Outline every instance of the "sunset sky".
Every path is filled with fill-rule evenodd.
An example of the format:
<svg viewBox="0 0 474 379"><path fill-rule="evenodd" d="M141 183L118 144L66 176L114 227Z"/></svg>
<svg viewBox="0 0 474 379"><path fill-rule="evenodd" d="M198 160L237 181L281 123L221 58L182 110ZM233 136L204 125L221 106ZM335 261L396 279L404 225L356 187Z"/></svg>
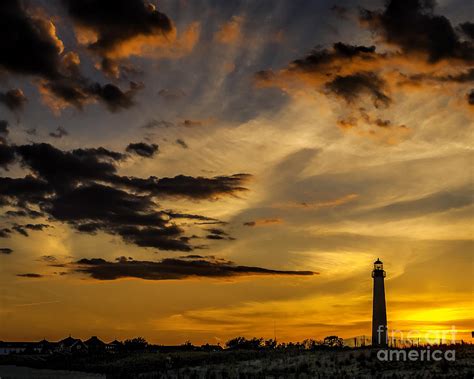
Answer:
<svg viewBox="0 0 474 379"><path fill-rule="evenodd" d="M83 339L95 334L105 341L141 336L154 343L219 343L239 335L293 341L335 334L345 338L370 333L373 261L379 257L385 264L389 330L459 330L458 338L468 340L473 327L474 147L474 6L470 0L356 0L352 1L264 0L163 0L158 3L144 0L10 0L0 4L0 340L57 340L68 335Z"/></svg>

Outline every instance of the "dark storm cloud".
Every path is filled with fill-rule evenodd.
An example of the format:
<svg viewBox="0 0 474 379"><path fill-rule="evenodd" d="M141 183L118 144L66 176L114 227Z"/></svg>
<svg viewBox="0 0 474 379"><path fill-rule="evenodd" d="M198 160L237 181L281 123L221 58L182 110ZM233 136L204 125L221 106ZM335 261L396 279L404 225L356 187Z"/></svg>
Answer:
<svg viewBox="0 0 474 379"><path fill-rule="evenodd" d="M474 67L466 70L455 73L446 74L442 75L435 73L422 73L410 75L403 75L399 83L401 85L409 84L413 85L418 86L426 84L449 83L455 83L459 84L468 83L474 82Z"/></svg>
<svg viewBox="0 0 474 379"><path fill-rule="evenodd" d="M9 125L8 121L4 120L0 120L0 143L6 144L9 133ZM1 162L1 158L0 157L0 162Z"/></svg>
<svg viewBox="0 0 474 379"><path fill-rule="evenodd" d="M116 233L120 235L125 241L129 242L141 247L154 247L162 250L181 251L190 251L194 249L189 244L189 237L182 236L184 230L172 224L167 224L159 228L151 226L144 227L128 226L120 227L116 228Z"/></svg>
<svg viewBox="0 0 474 379"><path fill-rule="evenodd" d="M3 228L1 229L0 230L0 238L9 238L11 233L13 232L8 228Z"/></svg>
<svg viewBox="0 0 474 379"><path fill-rule="evenodd" d="M359 72L354 74L345 76L336 76L336 78L326 84L326 88L331 92L341 97L349 103L354 103L361 95L366 94L371 97L376 107L384 106L388 106L391 101L390 97L386 94L386 85L385 81L372 72Z"/></svg>
<svg viewBox="0 0 474 379"><path fill-rule="evenodd" d="M5 205L11 204L23 208L28 204L38 204L42 202L45 197L53 192L53 187L47 182L41 179L36 178L32 175L28 175L23 178L18 178L0 177L0 204Z"/></svg>
<svg viewBox="0 0 474 379"><path fill-rule="evenodd" d="M185 149L189 149L187 148L189 147L185 141L181 139L177 139L175 142L180 146Z"/></svg>
<svg viewBox="0 0 474 379"><path fill-rule="evenodd" d="M223 240L227 238L221 235L209 234L206 237L206 239L213 240Z"/></svg>
<svg viewBox="0 0 474 379"><path fill-rule="evenodd" d="M9 130L8 125L9 125L8 121L4 120L0 120L0 136L6 137L9 133Z"/></svg>
<svg viewBox="0 0 474 379"><path fill-rule="evenodd" d="M16 225L11 228L16 231L18 233L26 237L28 237L29 236L26 230L20 226L18 225Z"/></svg>
<svg viewBox="0 0 474 379"><path fill-rule="evenodd" d="M60 76L58 69L60 62L60 55L62 51L62 44L52 32L51 25L48 21L28 15L20 0L1 1L0 8L0 65L9 71L15 73L40 76L45 78L54 79Z"/></svg>
<svg viewBox="0 0 474 379"><path fill-rule="evenodd" d="M450 22L446 17L434 14L435 1L430 0L390 0L383 11L372 11L365 9L361 10L360 20L365 23L387 43L396 45L401 48L404 53L426 53L429 61L433 63L443 59L456 58L470 62L474 61L474 47L472 42L461 41ZM470 25L464 26L469 34Z"/></svg>
<svg viewBox="0 0 474 379"><path fill-rule="evenodd" d="M59 138L57 139L64 137L64 136L68 136L69 134L66 129L61 126L58 126L54 132L50 132L49 135L49 136L55 138Z"/></svg>
<svg viewBox="0 0 474 379"><path fill-rule="evenodd" d="M14 153L14 149L4 143L5 141L3 140L1 141L0 142L0 167L6 170L8 166L14 162L15 158Z"/></svg>
<svg viewBox="0 0 474 379"><path fill-rule="evenodd" d="M463 83L474 82L474 67L465 71L454 74L444 75L423 75L423 74L411 76L410 79L413 82L421 82L425 81L430 80L441 82L448 82Z"/></svg>
<svg viewBox="0 0 474 379"><path fill-rule="evenodd" d="M376 106L388 106L391 100L388 95L386 82L373 70L369 70L370 67L380 67L388 58L386 54L377 53L375 46L354 45L338 42L328 49L316 48L303 58L295 60L285 69L278 72L268 71L262 71L256 74L257 85L270 86L274 84L281 86L280 81L294 78L310 86L315 86L322 91L334 93L349 103L353 104L363 95L369 95Z"/></svg>
<svg viewBox="0 0 474 379"><path fill-rule="evenodd" d="M474 105L474 89L473 89L466 95L467 99L469 105Z"/></svg>
<svg viewBox="0 0 474 379"><path fill-rule="evenodd" d="M44 216L42 213L31 209L26 208L16 211L8 211L7 210L6 215L10 217L23 217L36 218Z"/></svg>
<svg viewBox="0 0 474 379"><path fill-rule="evenodd" d="M46 224L30 224L20 225L16 224L12 226L12 229L18 233L26 237L29 237L28 230L37 231L42 231L47 228L51 227L50 226Z"/></svg>
<svg viewBox="0 0 474 379"><path fill-rule="evenodd" d="M226 236L228 235L224 230L216 228L211 228L209 229L205 229L208 231L213 234L217 235Z"/></svg>
<svg viewBox="0 0 474 379"><path fill-rule="evenodd" d="M194 220L203 221L211 223L223 223L223 222L216 219L194 214L181 213L165 210L167 211L163 211L163 213L171 218L178 219L187 219Z"/></svg>
<svg viewBox="0 0 474 379"><path fill-rule="evenodd" d="M13 251L12 249L8 248L0 248L0 254L8 255L12 253Z"/></svg>
<svg viewBox="0 0 474 379"><path fill-rule="evenodd" d="M94 184L80 186L57 196L49 202L47 209L49 213L59 220L74 222L79 222L83 220L102 222L108 225L136 224L141 225L164 225L165 221L159 213L151 212L146 212L154 207L154 202L148 197L135 195L119 189L100 184Z"/></svg>
<svg viewBox="0 0 474 379"><path fill-rule="evenodd" d="M26 228L32 230L40 231L46 229L44 228L49 228L50 226L46 224L25 224L27 225L22 225Z"/></svg>
<svg viewBox="0 0 474 379"><path fill-rule="evenodd" d="M13 111L21 110L24 106L27 101L27 99L23 92L19 89L11 89L4 93L0 91L0 103L2 103L8 108Z"/></svg>
<svg viewBox="0 0 474 379"><path fill-rule="evenodd" d="M44 83L42 86L43 91L47 93L51 93L54 98L60 99L64 102L77 108L78 109L82 110L84 106L90 99L90 97L85 90L82 80L70 79L60 79L53 81Z"/></svg>
<svg viewBox="0 0 474 379"><path fill-rule="evenodd" d="M56 35L54 26L49 19L29 15L22 2L18 0L13 0L0 4L0 66L12 74L27 75L32 75L42 79L40 86L43 95L50 95L65 104L74 106L80 110L86 103L98 100L105 104L109 110L114 111L128 108L133 105L133 97L139 86L133 85L128 91L124 91L112 84L103 85L89 80L81 75L79 68L80 61L78 55L73 52L63 54L63 43ZM13 110L21 109L26 100L21 90L12 90L0 95L0 101Z"/></svg>
<svg viewBox="0 0 474 379"><path fill-rule="evenodd" d="M220 260L208 257L204 257L196 256L196 258L187 257L182 259L174 259L168 258L157 262L147 261L138 261L122 258L115 262L110 262L100 258L86 259L79 260L74 266L73 270L77 272L86 274L95 279L102 280L113 280L121 278L138 278L150 280L160 280L183 279L196 277L219 278L223 278L254 275L310 276L316 274L310 271L288 271L272 270L259 267L239 266L230 261Z"/></svg>
<svg viewBox="0 0 474 379"><path fill-rule="evenodd" d="M472 40L474 40L474 23L472 22L467 22L460 24L458 28L465 36Z"/></svg>
<svg viewBox="0 0 474 379"><path fill-rule="evenodd" d="M109 150L102 147L96 148L82 148L73 150L72 153L78 157L90 159L110 159L117 162L125 159L126 155L122 153Z"/></svg>
<svg viewBox="0 0 474 379"><path fill-rule="evenodd" d="M147 3L141 0L61 0L66 7L69 14L75 22L79 25L90 29L97 33L97 41L91 43L87 46L92 50L104 55L119 47L123 43L136 37L144 36L165 35L172 31L172 24L170 19L164 14L155 9L151 3Z"/></svg>
<svg viewBox="0 0 474 379"><path fill-rule="evenodd" d="M113 84L100 85L99 83L96 83L90 87L89 86L88 92L95 96L106 105L111 112L116 112L122 109L130 108L134 104L133 97L136 92L144 86L130 81L130 89L126 91L123 91L118 87Z"/></svg>
<svg viewBox="0 0 474 379"><path fill-rule="evenodd" d="M448 75L439 77L439 79L437 80L444 81L461 83L474 82L474 68L472 68L468 70L454 75Z"/></svg>
<svg viewBox="0 0 474 379"><path fill-rule="evenodd" d="M248 190L242 186L251 176L247 174L236 174L231 176L219 176L211 178L180 175L170 178L162 178L150 177L146 179L129 177L115 177L113 181L124 186L159 196L177 196L188 197L194 199L216 198L222 195L235 195L240 192Z"/></svg>
<svg viewBox="0 0 474 379"><path fill-rule="evenodd" d="M94 149L78 149L67 152L57 149L51 145L45 143L37 144L23 145L16 147L16 152L20 157L23 164L27 166L40 177L44 179L57 188L66 187L83 180L101 179L106 178L116 172L116 168L112 161L114 160L113 153L104 149L99 151Z"/></svg>
<svg viewBox="0 0 474 379"><path fill-rule="evenodd" d="M43 277L43 275L35 273L25 273L23 274L17 274L16 276L20 277L29 278L39 278Z"/></svg>
<svg viewBox="0 0 474 379"><path fill-rule="evenodd" d="M230 176L219 176L210 178L179 175L172 178L162 178L150 177L145 179L134 177L125 177L116 175L116 163L124 157L121 153L113 152L103 148L91 149L79 149L68 151L62 151L48 144L42 143L38 144L23 145L13 148L6 146L15 151L21 157L21 163L27 166L41 178L58 188L66 187L84 180L99 180L126 187L134 190L162 196L180 196L198 199L212 198L221 195L232 195L247 190L242 185L250 176L246 174L237 174Z"/></svg>
<svg viewBox="0 0 474 379"><path fill-rule="evenodd" d="M209 222L215 222L219 220L199 215L181 213L171 210L161 210L154 197L178 196L195 199L212 199L225 195L232 195L245 189L242 185L247 176L242 174L211 178L178 176L174 178L148 178L124 177L117 175L117 164L126 158L125 154L102 148L85 148L68 151L63 151L45 143L34 144L11 146L3 145L13 157L6 155L5 162L12 163L11 159L18 161L30 174L22 178L0 177L0 204L17 208L8 215L15 217L29 216L33 212L47 215L49 219L64 222L80 232L92 234L103 232L120 237L123 241L143 247L151 247L165 250L190 251L196 247L189 244L192 237L185 236L185 230L175 224L175 220L185 219ZM48 226L44 224L13 224L12 230L27 236L29 230L41 230Z"/></svg>
<svg viewBox="0 0 474 379"><path fill-rule="evenodd" d="M66 103L82 110L85 105L96 100L102 102L111 112L115 112L132 107L135 104L133 99L136 92L144 86L131 81L129 89L124 91L115 85L110 83L103 85L99 83L93 83L83 77L77 76L77 77L61 79L43 84L43 89L52 94Z"/></svg>
<svg viewBox="0 0 474 379"><path fill-rule="evenodd" d="M142 142L138 142L140 143L131 143L127 146L126 150L127 152L136 154L143 157L150 158L157 154L160 147L156 144L149 144Z"/></svg>
<svg viewBox="0 0 474 379"><path fill-rule="evenodd" d="M338 42L333 45L332 49L316 49L302 59L298 59L292 62L291 69L295 70L312 71L326 70L332 67L336 63L343 61L348 61L354 57L358 57L364 60L373 60L379 58L375 51L375 46L361 46L345 44L341 42ZM329 72L329 74L333 74L336 72Z"/></svg>
<svg viewBox="0 0 474 379"><path fill-rule="evenodd" d="M235 240L235 238L231 237L228 233L221 229L215 228L210 228L205 230L211 234L206 235L206 239L213 240Z"/></svg>

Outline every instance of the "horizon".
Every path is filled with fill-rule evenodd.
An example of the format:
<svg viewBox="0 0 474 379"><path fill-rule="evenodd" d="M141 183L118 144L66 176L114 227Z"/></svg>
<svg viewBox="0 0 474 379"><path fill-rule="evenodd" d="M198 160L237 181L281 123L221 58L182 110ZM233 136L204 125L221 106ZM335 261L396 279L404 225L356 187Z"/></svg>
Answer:
<svg viewBox="0 0 474 379"><path fill-rule="evenodd" d="M151 343L173 345L186 342L217 344L238 336L272 338L287 342L334 335L345 338L371 334L372 304L372 263L379 257L384 262L388 329L423 335L456 329L457 339L472 340L474 306L472 296L474 217L473 134L474 98L474 29L470 1L444 0L251 1L126 0L121 2L92 0L85 5L80 0L36 1L12 0L0 8L0 106L0 341L58 341L64 333L82 339L95 335L106 342L141 336Z"/></svg>

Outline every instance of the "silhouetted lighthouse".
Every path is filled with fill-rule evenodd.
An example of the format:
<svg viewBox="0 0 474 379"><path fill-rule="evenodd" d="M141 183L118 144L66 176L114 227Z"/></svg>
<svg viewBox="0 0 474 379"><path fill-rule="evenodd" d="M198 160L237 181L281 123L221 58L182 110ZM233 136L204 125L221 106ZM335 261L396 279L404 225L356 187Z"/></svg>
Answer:
<svg viewBox="0 0 474 379"><path fill-rule="evenodd" d="M388 337L387 334L387 326L386 305L385 300L384 279L386 275L385 271L383 269L383 263L378 259L374 263L374 269L372 272L372 276L374 280L373 289L373 305L372 328L372 346L377 347L382 347L387 346Z"/></svg>

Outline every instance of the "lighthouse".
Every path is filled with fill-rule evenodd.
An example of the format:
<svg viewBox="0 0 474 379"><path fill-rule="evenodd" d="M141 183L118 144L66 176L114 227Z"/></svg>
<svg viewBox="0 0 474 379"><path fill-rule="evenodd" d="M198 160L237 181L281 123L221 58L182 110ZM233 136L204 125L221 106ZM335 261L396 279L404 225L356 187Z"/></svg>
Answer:
<svg viewBox="0 0 474 379"><path fill-rule="evenodd" d="M386 274L383 268L383 262L378 259L374 262L374 268L372 272L373 284L373 304L372 327L372 347L383 347L387 346L388 338L386 307L385 297L384 280Z"/></svg>

